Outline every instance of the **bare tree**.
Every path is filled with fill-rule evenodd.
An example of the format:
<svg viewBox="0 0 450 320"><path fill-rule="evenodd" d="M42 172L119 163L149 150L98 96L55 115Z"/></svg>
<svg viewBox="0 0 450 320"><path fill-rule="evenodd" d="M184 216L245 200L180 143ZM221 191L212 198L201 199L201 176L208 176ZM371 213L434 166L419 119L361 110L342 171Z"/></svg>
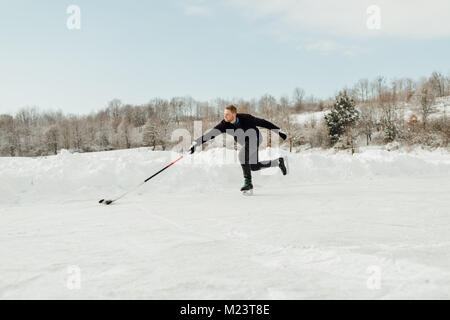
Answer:
<svg viewBox="0 0 450 320"><path fill-rule="evenodd" d="M82 123L82 119L80 119L76 116L72 115L70 120L71 134L72 142L70 144L74 146L76 150L80 152L83 151L83 140Z"/></svg>
<svg viewBox="0 0 450 320"><path fill-rule="evenodd" d="M17 156L20 149L20 142L15 125L15 122L13 117L9 115L0 115L0 151L2 155Z"/></svg>
<svg viewBox="0 0 450 320"><path fill-rule="evenodd" d="M371 104L364 104L359 107L360 113L360 121L359 121L361 128L362 132L366 137L366 145L370 145L369 144L372 139L372 135L374 131L375 127L375 123L374 106Z"/></svg>
<svg viewBox="0 0 450 320"><path fill-rule="evenodd" d="M53 125L46 131L45 136L45 142L49 151L53 152L56 156L58 150L59 130L57 125Z"/></svg>
<svg viewBox="0 0 450 320"><path fill-rule="evenodd" d="M295 122L292 118L293 112L293 108L291 105L287 96L280 97L279 107L279 111L278 109L277 114L276 120L284 130L286 133L289 146L290 153L292 150L298 131L297 132L298 127Z"/></svg>
<svg viewBox="0 0 450 320"><path fill-rule="evenodd" d="M272 96L268 94L262 96L259 101L258 104L258 110L262 117L266 118L273 121L275 115L277 111L277 104L276 99ZM270 131L266 131L267 135L267 144L270 148L271 144L271 133Z"/></svg>
<svg viewBox="0 0 450 320"><path fill-rule="evenodd" d="M132 138L131 136L132 126L131 122L126 119L124 119L120 125L120 131L122 138L123 136L124 144L125 148L129 149L130 148L132 144L131 140Z"/></svg>
<svg viewBox="0 0 450 320"><path fill-rule="evenodd" d="M121 100L117 99L112 99L108 104L108 106L107 110L110 116L110 118L112 122L112 127L115 133L119 132L118 131L118 126L119 126L121 122L120 109L122 105L122 104Z"/></svg>
<svg viewBox="0 0 450 320"><path fill-rule="evenodd" d="M368 79L360 79L357 83L355 89L358 94L359 97L359 101L364 102L366 102L368 99L369 87L369 83Z"/></svg>
<svg viewBox="0 0 450 320"><path fill-rule="evenodd" d="M294 107L297 111L301 111L302 109L305 96L305 92L304 89L298 87L294 89L293 96Z"/></svg>
<svg viewBox="0 0 450 320"><path fill-rule="evenodd" d="M422 120L425 131L426 130L427 124L427 122L429 115L435 111L433 106L435 102L435 96L431 87L427 84L426 84L421 87L421 88L417 96L417 99L419 103L421 116L422 116Z"/></svg>
<svg viewBox="0 0 450 320"><path fill-rule="evenodd" d="M437 72L433 72L428 81L435 97L441 97L445 95L445 78L441 73Z"/></svg>

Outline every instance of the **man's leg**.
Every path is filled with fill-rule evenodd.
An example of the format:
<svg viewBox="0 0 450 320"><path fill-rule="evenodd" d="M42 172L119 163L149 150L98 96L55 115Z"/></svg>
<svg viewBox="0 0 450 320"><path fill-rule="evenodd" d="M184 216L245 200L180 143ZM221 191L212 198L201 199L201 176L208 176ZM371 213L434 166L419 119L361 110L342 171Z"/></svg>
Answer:
<svg viewBox="0 0 450 320"><path fill-rule="evenodd" d="M245 144L242 148L239 153L239 159L241 163L242 168L244 177L244 184L240 190L246 194L251 194L253 188L252 181L251 172L250 155L249 148L248 144Z"/></svg>
<svg viewBox="0 0 450 320"><path fill-rule="evenodd" d="M274 160L260 161L259 160L259 152L258 148L261 143L261 139L258 139L256 149L255 147L252 151L252 148L250 148L250 152L252 152L252 156L253 162L251 162L251 170L254 171L258 171L265 168L274 167L278 167L279 165L279 159Z"/></svg>
<svg viewBox="0 0 450 320"><path fill-rule="evenodd" d="M252 179L251 172L249 148L249 144L247 142L241 149L238 156L239 156L239 160L242 168L244 179L252 181L250 180Z"/></svg>
<svg viewBox="0 0 450 320"><path fill-rule="evenodd" d="M257 164L251 165L251 170L254 171L258 171L265 168L273 167L277 167L279 166L280 160L278 159L274 159L276 160L272 160L262 161L258 162Z"/></svg>
<svg viewBox="0 0 450 320"><path fill-rule="evenodd" d="M274 167L278 167L282 170L283 174L286 174L286 169L282 158L274 159L276 160L259 161L259 153L258 148L261 143L261 139L257 138L256 141L250 139L245 141L244 145L241 149L239 153L239 158L243 172L244 178L247 181L251 182L252 176L250 171L258 171L265 168Z"/></svg>
<svg viewBox="0 0 450 320"><path fill-rule="evenodd" d="M254 150L253 151L250 147L250 152L253 153L252 157L257 160L250 164L251 171L258 171L265 168L274 167L279 167L283 174L284 175L288 174L287 173L287 168L286 168L284 159L282 157L273 160L259 161L259 153L258 148L261 140L258 140L258 147Z"/></svg>

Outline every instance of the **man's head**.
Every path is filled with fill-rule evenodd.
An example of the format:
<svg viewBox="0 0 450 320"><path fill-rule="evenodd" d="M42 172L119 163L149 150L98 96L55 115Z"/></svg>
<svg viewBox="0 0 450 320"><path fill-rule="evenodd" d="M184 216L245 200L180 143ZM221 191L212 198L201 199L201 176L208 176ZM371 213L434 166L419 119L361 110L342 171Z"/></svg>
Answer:
<svg viewBox="0 0 450 320"><path fill-rule="evenodd" d="M234 105L229 105L225 107L224 114L224 120L227 122L232 123L236 121L237 109Z"/></svg>

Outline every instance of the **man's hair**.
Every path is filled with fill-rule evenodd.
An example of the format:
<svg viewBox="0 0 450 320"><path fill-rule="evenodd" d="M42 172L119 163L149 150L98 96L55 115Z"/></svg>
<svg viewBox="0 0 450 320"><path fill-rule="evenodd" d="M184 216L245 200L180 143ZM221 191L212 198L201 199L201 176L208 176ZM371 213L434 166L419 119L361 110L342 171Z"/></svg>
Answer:
<svg viewBox="0 0 450 320"><path fill-rule="evenodd" d="M234 113L237 113L237 109L236 106L235 106L231 104L232 105L228 105L224 108L227 110L229 110Z"/></svg>

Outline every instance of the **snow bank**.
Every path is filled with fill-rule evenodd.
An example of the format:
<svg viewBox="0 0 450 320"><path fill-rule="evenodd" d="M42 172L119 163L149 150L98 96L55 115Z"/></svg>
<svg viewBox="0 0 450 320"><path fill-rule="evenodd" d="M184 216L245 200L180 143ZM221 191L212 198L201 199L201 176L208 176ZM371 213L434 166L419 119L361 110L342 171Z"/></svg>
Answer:
<svg viewBox="0 0 450 320"><path fill-rule="evenodd" d="M75 199L99 199L119 194L132 188L179 156L180 155L169 151L151 151L146 148L81 154L64 151L55 156L35 158L0 158L0 203L18 203L38 200L45 198L57 201ZM279 157L279 152L289 157L290 175L283 177L277 168L269 169L254 173L254 181L256 185L291 185L360 179L375 179L427 175L450 175L450 153L444 150L426 151L418 149L411 152L396 151L391 152L378 148L367 148L352 156L346 152L335 152L331 150L310 150L297 153L267 149L260 152L260 160ZM210 149L185 158L140 188L140 192L162 193L190 191L199 192L208 192L212 189L219 191L227 189L231 185L239 186L242 181L242 173L234 151L223 149Z"/></svg>

